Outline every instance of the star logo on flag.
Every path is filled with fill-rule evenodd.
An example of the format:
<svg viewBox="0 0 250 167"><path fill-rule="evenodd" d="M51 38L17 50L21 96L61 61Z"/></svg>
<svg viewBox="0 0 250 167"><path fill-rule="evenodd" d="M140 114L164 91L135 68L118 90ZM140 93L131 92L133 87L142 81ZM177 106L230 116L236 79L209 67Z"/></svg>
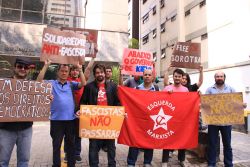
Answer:
<svg viewBox="0 0 250 167"><path fill-rule="evenodd" d="M154 126L153 130L155 130L159 128L164 128L162 129L168 130L167 126L167 122L172 118L172 116L166 115L163 110L161 106L159 113L156 115L152 115L150 116L151 118L154 122Z"/></svg>

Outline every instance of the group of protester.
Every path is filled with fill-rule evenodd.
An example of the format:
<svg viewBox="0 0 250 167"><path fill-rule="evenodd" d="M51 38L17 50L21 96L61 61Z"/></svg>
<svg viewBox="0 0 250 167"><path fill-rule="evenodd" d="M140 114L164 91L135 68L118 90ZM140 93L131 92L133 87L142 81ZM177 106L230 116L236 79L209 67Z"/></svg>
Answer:
<svg viewBox="0 0 250 167"><path fill-rule="evenodd" d="M84 72L81 64L71 67L66 64L60 64L58 68L56 80L48 80L44 82L51 82L53 89L51 99L50 134L52 139L53 153L53 167L61 167L60 147L64 138L67 167L74 167L76 162L81 160L80 154L81 152L81 139L78 134L79 122L77 118L79 115L79 109L80 105L98 105L119 106L120 104L117 92L117 85L110 79L112 75L112 69L104 66L100 64L96 64L93 68L94 81L87 83L87 81L90 77L91 70L94 63L94 58L89 63ZM32 122L12 122L10 123L0 123L0 167L7 167L9 162L14 145L17 145L17 167L27 167L29 161L32 136ZM224 149L224 162L225 166L229 167L233 166L232 162L231 133L232 126L228 125L222 126L208 125L208 166L216 166L216 147L219 130L221 133ZM170 93L175 92L180 92L197 91L203 82L203 68L199 68L200 74L198 83L191 85L190 77L180 69L173 70L173 82L171 85L168 80L168 73L165 74L164 87L162 91L166 91ZM115 139L89 139L89 165L92 167L98 167L99 161L99 151L104 147L106 148L108 160L108 167L116 166L115 156L116 152ZM152 70L146 69L143 73L143 83L139 82L139 76L135 76L121 84L125 86L141 90L150 91L160 91L159 87L154 82L154 75ZM229 93L236 92L233 88L225 83L226 75L220 71L214 74L215 84L207 89L206 94ZM127 162L128 166L135 166L139 151L144 150L144 166L150 166L153 158L153 149L148 149L129 147ZM29 72L30 61L24 58L17 58L14 67L14 74L13 78L18 79L26 79ZM43 81L45 73L52 62L48 59L37 77L37 81ZM162 166L166 167L169 160L169 153L173 150L163 150L162 161ZM184 166L185 154L185 150L178 150L178 159L181 166Z"/></svg>

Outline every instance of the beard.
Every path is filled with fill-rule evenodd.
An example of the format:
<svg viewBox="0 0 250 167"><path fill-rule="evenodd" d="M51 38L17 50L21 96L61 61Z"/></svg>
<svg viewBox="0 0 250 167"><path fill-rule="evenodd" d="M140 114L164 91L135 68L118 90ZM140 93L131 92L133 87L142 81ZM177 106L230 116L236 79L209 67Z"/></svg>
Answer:
<svg viewBox="0 0 250 167"><path fill-rule="evenodd" d="M103 76L100 76L96 77L96 79L98 82L102 82L104 79L104 77Z"/></svg>
<svg viewBox="0 0 250 167"><path fill-rule="evenodd" d="M224 84L224 80L216 80L216 84L220 86Z"/></svg>

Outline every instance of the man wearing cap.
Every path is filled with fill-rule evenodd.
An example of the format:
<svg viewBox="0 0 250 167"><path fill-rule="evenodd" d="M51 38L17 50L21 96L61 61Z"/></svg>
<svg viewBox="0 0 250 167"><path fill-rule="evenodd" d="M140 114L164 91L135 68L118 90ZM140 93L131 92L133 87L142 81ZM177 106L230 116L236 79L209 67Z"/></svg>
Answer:
<svg viewBox="0 0 250 167"><path fill-rule="evenodd" d="M3 122L5 123L0 123L0 167L8 167L9 165L9 161L11 157L12 151L16 143L17 151L17 167L28 167L28 163L30 158L30 152L32 136L32 126L33 122ZM22 58L16 58L16 60L14 66L14 71L13 69L14 74L13 78L16 79L26 79L29 73L29 66L31 63L28 59Z"/></svg>

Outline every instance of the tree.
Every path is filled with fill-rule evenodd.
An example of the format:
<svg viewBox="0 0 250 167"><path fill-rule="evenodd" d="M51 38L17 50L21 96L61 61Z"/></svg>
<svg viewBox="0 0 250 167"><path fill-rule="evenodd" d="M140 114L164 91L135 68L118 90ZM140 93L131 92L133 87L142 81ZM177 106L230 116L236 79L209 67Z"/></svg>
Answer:
<svg viewBox="0 0 250 167"><path fill-rule="evenodd" d="M129 38L129 43L128 48L139 49L139 41L137 39L133 38L131 38L130 40Z"/></svg>

